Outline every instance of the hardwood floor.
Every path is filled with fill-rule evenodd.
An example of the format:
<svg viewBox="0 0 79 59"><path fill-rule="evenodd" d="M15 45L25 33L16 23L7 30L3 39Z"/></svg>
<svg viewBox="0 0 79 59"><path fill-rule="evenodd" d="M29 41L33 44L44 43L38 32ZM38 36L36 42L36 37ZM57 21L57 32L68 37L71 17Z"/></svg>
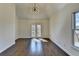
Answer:
<svg viewBox="0 0 79 59"><path fill-rule="evenodd" d="M69 55L64 52L53 43L52 43L49 39L48 42L41 42L40 40L36 42L31 39L18 39L17 41L16 39L16 44L11 47L5 51L0 54L0 56L67 56Z"/></svg>

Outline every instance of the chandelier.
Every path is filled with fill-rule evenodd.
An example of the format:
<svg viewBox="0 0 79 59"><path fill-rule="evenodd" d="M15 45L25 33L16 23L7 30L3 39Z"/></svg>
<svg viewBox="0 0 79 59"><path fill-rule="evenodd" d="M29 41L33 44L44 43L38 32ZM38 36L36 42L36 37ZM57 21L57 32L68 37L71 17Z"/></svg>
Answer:
<svg viewBox="0 0 79 59"><path fill-rule="evenodd" d="M36 12L38 11L38 8L35 2L33 5L33 11Z"/></svg>

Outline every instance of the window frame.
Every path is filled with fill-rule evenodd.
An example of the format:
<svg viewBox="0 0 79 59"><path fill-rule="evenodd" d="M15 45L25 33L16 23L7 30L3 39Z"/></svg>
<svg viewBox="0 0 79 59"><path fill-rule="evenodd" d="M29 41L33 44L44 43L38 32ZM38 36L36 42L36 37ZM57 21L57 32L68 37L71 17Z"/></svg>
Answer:
<svg viewBox="0 0 79 59"><path fill-rule="evenodd" d="M71 20L72 24L71 22L72 26L71 25L72 29L72 40L73 38L72 42L73 44L72 45L76 47L74 44L75 44L75 42L74 35L76 30L79 30L79 29L76 29L76 15L75 17L76 13L79 13L79 11L75 11L77 12L73 12L72 15L72 22Z"/></svg>
<svg viewBox="0 0 79 59"><path fill-rule="evenodd" d="M74 19L74 25L73 29L75 30L79 30L79 29L76 29L76 19L75 14L78 13L79 13L79 11L77 11L73 13Z"/></svg>

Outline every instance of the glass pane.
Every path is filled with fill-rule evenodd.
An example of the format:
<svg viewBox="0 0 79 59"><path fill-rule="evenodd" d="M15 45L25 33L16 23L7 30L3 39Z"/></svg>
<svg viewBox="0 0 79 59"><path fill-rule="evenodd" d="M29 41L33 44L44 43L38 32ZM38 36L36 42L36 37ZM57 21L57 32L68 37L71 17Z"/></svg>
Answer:
<svg viewBox="0 0 79 59"><path fill-rule="evenodd" d="M77 47L79 47L79 30L75 30L74 33L74 45Z"/></svg>
<svg viewBox="0 0 79 59"><path fill-rule="evenodd" d="M41 25L37 25L37 37L41 37Z"/></svg>
<svg viewBox="0 0 79 59"><path fill-rule="evenodd" d="M36 27L34 23L31 28L32 28L32 35L31 33L32 37L36 37Z"/></svg>
<svg viewBox="0 0 79 59"><path fill-rule="evenodd" d="M75 15L75 25L76 29L79 29L79 13L78 11Z"/></svg>

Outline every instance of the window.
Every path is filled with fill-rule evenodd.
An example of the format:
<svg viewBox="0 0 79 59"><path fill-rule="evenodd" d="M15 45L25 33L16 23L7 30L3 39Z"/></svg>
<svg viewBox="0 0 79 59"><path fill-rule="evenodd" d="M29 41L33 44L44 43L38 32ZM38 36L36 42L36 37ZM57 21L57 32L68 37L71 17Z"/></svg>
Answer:
<svg viewBox="0 0 79 59"><path fill-rule="evenodd" d="M79 47L79 12L75 12L74 15L74 24L73 28L74 36L74 46Z"/></svg>
<svg viewBox="0 0 79 59"><path fill-rule="evenodd" d="M32 31L31 36L34 38L41 38L41 24L32 24L31 30L32 28L31 33Z"/></svg>
<svg viewBox="0 0 79 59"><path fill-rule="evenodd" d="M41 36L41 24L37 24L37 37L40 38Z"/></svg>
<svg viewBox="0 0 79 59"><path fill-rule="evenodd" d="M74 20L75 18L75 29L78 30L79 30L79 12L77 12L74 14L75 16Z"/></svg>
<svg viewBox="0 0 79 59"><path fill-rule="evenodd" d="M31 28L32 30L31 36L34 38L36 37L36 25L34 24L33 23Z"/></svg>

